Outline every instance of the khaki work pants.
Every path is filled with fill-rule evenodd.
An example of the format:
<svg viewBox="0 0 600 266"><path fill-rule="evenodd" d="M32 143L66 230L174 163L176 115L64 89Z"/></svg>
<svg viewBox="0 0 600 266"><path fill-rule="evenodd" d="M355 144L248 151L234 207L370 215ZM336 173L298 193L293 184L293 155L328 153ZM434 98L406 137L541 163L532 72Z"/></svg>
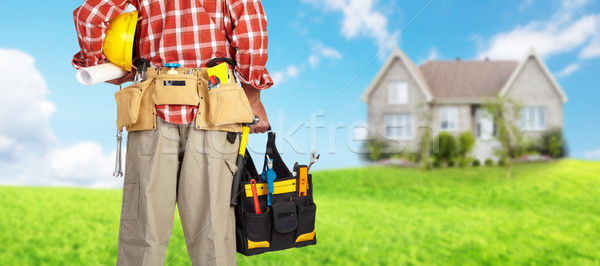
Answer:
<svg viewBox="0 0 600 266"><path fill-rule="evenodd" d="M184 125L170 124L157 117L157 130L129 132L127 144L126 169L123 192L123 201L119 237L117 265L164 265L166 250L172 231L175 207L178 206L188 252L193 265L236 265L235 223L234 210L229 204L233 172L237 170L235 162L239 145L239 137L232 143L227 140L227 132L199 130L194 128L194 124Z"/></svg>

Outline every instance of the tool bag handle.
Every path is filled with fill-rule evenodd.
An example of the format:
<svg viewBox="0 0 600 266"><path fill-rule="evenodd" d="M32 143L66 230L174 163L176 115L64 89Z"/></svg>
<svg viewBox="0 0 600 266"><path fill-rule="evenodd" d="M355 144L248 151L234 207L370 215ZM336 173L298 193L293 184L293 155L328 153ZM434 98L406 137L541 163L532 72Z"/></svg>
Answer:
<svg viewBox="0 0 600 266"><path fill-rule="evenodd" d="M289 169L285 164L279 153L275 141L276 135L273 131L269 131L264 160L263 169L266 169L267 161L267 154L271 160L273 158L273 169L278 177L291 177L292 175Z"/></svg>
<svg viewBox="0 0 600 266"><path fill-rule="evenodd" d="M271 160L273 158L273 169L278 177L291 177L292 175L289 169L285 164L278 151L275 142L276 133L272 132L267 132L269 133L267 142L265 155L264 159L263 170L266 166L267 154ZM251 155L247 149L246 149L244 169L244 173L242 177L242 182L249 182L253 178L257 178L260 174L257 170Z"/></svg>
<svg viewBox="0 0 600 266"><path fill-rule="evenodd" d="M219 58L214 58L210 60L207 64L207 67L213 67L217 65L218 65L219 62L225 62L235 68L237 66L237 62L233 59L225 57L217 57Z"/></svg>

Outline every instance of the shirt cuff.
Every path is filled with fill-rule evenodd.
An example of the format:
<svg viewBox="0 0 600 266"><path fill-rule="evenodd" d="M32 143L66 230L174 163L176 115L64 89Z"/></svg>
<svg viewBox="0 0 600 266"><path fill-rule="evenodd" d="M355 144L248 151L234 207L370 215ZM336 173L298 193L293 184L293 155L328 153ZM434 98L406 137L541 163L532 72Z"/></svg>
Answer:
<svg viewBox="0 0 600 266"><path fill-rule="evenodd" d="M236 66L236 75L239 80L243 83L248 84L259 90L264 90L270 88L274 84L272 79L266 69L259 71L253 71L251 74L251 78L249 78L242 73L239 66Z"/></svg>

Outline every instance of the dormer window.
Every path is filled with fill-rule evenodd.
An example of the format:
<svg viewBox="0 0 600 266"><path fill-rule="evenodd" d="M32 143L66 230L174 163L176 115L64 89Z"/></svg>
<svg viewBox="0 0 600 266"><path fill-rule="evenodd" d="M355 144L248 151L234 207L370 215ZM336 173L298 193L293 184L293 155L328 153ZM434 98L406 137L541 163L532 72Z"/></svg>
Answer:
<svg viewBox="0 0 600 266"><path fill-rule="evenodd" d="M407 82L403 81L393 81L389 83L388 94L388 103L391 104L407 104L408 102L408 86Z"/></svg>

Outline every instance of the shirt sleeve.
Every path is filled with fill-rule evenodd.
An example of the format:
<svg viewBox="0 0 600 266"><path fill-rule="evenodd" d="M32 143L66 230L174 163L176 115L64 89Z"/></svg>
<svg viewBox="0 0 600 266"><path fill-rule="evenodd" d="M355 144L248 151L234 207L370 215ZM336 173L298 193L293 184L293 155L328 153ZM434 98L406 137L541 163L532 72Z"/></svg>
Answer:
<svg viewBox="0 0 600 266"><path fill-rule="evenodd" d="M104 63L106 60L102 52L103 43L109 20L120 14L128 5L129 0L86 0L81 6L74 10L73 14L79 45L81 50L75 54L72 60L72 65L77 69Z"/></svg>
<svg viewBox="0 0 600 266"><path fill-rule="evenodd" d="M261 90L266 89L274 84L265 66L268 57L267 50L268 43L267 26L267 18L260 0L231 0L229 7L233 30L230 37L231 46L236 50L235 58L238 63L236 69L242 82L249 84L256 88Z"/></svg>

